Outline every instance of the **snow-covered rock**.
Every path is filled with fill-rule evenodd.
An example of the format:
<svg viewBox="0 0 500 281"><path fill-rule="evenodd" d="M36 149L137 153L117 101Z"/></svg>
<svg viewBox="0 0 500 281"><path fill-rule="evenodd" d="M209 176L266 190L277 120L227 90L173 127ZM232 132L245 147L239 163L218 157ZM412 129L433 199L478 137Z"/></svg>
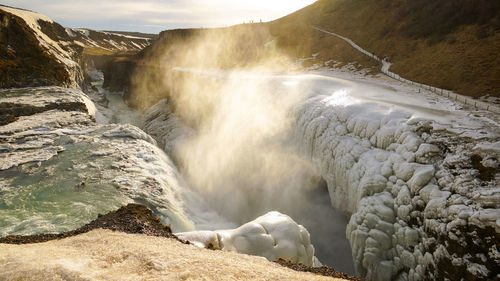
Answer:
<svg viewBox="0 0 500 281"><path fill-rule="evenodd" d="M253 255L262 256L271 261L275 261L281 258L306 265L310 266L314 266L314 246L311 244L309 232L301 225L299 225L288 216L275 211L264 215L235 229L227 230L202 231L175 233L181 239L189 241L198 246L211 249L219 249Z"/></svg>
<svg viewBox="0 0 500 281"><path fill-rule="evenodd" d="M65 28L67 33L75 42L78 45L89 47L94 47L109 51L139 51L151 44L155 37L149 34L137 34L136 36L128 35L124 33L102 31L98 31L89 29L73 28Z"/></svg>
<svg viewBox="0 0 500 281"><path fill-rule="evenodd" d="M295 108L296 124L295 138L302 144L303 153L308 154L327 182L332 205L351 216L346 233L350 242L357 272L371 280L416 280L448 278L454 280L466 279L474 277L482 279L494 278L499 271L498 249L495 245L500 237L499 225L500 207L498 183L500 178L498 162L500 157L496 146L500 131L494 121L484 122L466 113L447 111L440 115L421 117L413 111L376 100L365 100L354 95L349 95L349 102L343 102L332 95L314 95ZM477 270L475 264L481 264L481 270Z"/></svg>
<svg viewBox="0 0 500 281"><path fill-rule="evenodd" d="M71 279L100 280L122 280L126 279L141 280L275 280L300 280L305 281L326 280L344 280L303 272L298 272L268 261L261 257L242 255L234 252L214 251L186 245L172 239L135 234L129 234L99 229L73 237L43 243L19 245L0 244L0 271L3 279L12 280L21 280L41 278L50 280Z"/></svg>

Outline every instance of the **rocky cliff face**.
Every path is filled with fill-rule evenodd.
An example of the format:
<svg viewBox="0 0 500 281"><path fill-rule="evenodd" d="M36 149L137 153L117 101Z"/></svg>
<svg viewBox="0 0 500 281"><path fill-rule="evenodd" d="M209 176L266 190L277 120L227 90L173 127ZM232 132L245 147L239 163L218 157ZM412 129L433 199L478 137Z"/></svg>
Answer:
<svg viewBox="0 0 500 281"><path fill-rule="evenodd" d="M132 35L82 29L75 29L65 28L43 15L29 11L0 5L0 88L35 86L46 86L53 85L67 87L86 87L84 81L89 81L90 77L86 73L94 68L104 65L114 57L116 52L132 54L138 52L150 44L156 38L153 34L140 38L138 33Z"/></svg>
<svg viewBox="0 0 500 281"><path fill-rule="evenodd" d="M1 6L0 7L0 65L0 87L4 88L15 87L55 85L69 87L75 87L83 82L83 75L78 63L82 48L74 44L63 28L46 17L32 12Z"/></svg>
<svg viewBox="0 0 500 281"><path fill-rule="evenodd" d="M129 52L137 52L142 50L151 44L159 36L155 34L145 34L137 33L133 35L129 35L128 33L122 33L110 31L98 31L87 29L66 28L65 31L77 45L89 48L97 48L102 50L114 52L114 51ZM88 52L91 53L92 49Z"/></svg>

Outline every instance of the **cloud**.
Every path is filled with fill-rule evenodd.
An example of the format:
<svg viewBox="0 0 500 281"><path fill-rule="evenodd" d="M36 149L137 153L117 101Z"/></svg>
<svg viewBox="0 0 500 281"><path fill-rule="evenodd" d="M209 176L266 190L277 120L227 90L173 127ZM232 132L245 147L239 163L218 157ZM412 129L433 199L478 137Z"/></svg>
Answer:
<svg viewBox="0 0 500 281"><path fill-rule="evenodd" d="M267 21L283 16L314 2L314 0L246 0L242 1L222 0L150 0L146 1L120 0L75 0L71 1L55 0L5 0L3 4L27 9L44 14L65 26L74 27L86 27L107 30L111 29L118 30L132 30L147 32L158 32L165 29L188 27L205 27L226 26L245 22L262 20Z"/></svg>

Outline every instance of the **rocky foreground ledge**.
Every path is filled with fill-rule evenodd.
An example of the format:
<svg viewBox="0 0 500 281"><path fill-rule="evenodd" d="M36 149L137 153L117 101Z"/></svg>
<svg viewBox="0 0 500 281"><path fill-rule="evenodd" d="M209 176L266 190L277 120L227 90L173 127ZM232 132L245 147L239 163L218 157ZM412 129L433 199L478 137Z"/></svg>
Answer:
<svg viewBox="0 0 500 281"><path fill-rule="evenodd" d="M299 280L333 280L322 276L333 277L337 280L362 280L336 271L326 266L316 268L293 263L280 259L277 263L292 270L280 267L261 258L220 251L214 251L188 246L189 242L179 240L172 232L169 226L163 225L146 206L138 204L129 204L105 215L101 215L95 220L78 229L57 234L42 234L26 236L13 235L0 238L0 249L5 255L0 256L0 270L7 279L32 278L42 274L48 278L67 278L114 279L123 277L144 279L157 278L161 279L199 277L220 280L245 280L275 278L280 278ZM37 251L36 255L30 254L31 251ZM7 244L26 244L21 246ZM210 266L199 266L206 263ZM314 275L305 272L316 273Z"/></svg>
<svg viewBox="0 0 500 281"><path fill-rule="evenodd" d="M159 218L154 217L152 211L143 205L131 203L117 210L104 215L99 215L97 219L75 230L54 234L40 234L23 236L19 235L12 235L0 238L0 243L11 244L18 244L39 243L53 240L66 238L89 232L96 229L105 229L132 234L143 234L151 236L165 237L179 240L172 233L172 229L168 226L162 225Z"/></svg>

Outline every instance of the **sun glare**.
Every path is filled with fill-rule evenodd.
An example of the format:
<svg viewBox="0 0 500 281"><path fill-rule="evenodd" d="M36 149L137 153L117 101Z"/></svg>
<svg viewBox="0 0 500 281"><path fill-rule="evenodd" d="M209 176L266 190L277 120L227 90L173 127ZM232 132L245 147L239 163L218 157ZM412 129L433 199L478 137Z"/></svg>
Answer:
<svg viewBox="0 0 500 281"><path fill-rule="evenodd" d="M229 0L205 0L199 1L193 1L192 3L199 7L219 7L216 9L225 13L233 13L230 15L225 15L230 18L237 17L247 17L250 19L260 18L266 21L272 20L287 15L315 2L315 0L254 0L235 1Z"/></svg>
<svg viewBox="0 0 500 281"><path fill-rule="evenodd" d="M295 11L306 6L316 1L314 0L275 0L271 1L267 0L249 0L245 1L238 1L238 5L241 5L247 8L259 9L263 9L279 12L287 13ZM232 3L234 6L234 2L230 0L226 0L225 2Z"/></svg>

